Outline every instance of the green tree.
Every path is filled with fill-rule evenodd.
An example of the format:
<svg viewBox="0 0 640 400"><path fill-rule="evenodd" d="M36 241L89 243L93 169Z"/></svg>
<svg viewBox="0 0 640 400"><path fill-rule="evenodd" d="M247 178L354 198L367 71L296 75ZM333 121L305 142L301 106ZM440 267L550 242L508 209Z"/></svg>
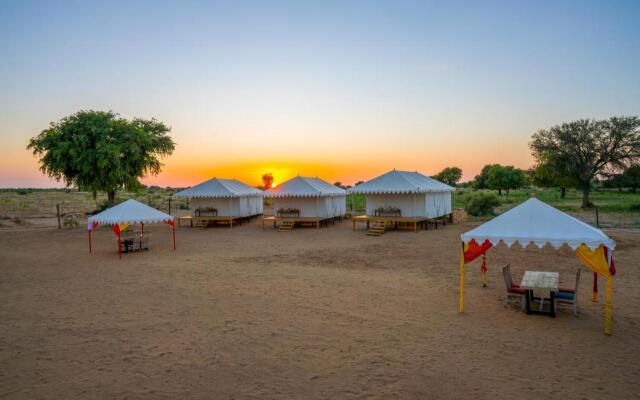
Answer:
<svg viewBox="0 0 640 400"><path fill-rule="evenodd" d="M498 190L498 194L501 195L503 190L505 190L508 196L510 190L520 188L526 185L526 180L524 171L512 166L503 166L496 164L488 168L488 174L486 180L486 187L489 189Z"/></svg>
<svg viewBox="0 0 640 400"><path fill-rule="evenodd" d="M494 167L500 167L500 164L486 164L482 169L479 175L476 175L472 184L473 189L488 189L488 183L487 183L489 175L489 171Z"/></svg>
<svg viewBox="0 0 640 400"><path fill-rule="evenodd" d="M446 184L451 186L455 186L459 182L462 177L462 170L457 167L448 167L445 168L437 174L433 176L433 178Z"/></svg>
<svg viewBox="0 0 640 400"><path fill-rule="evenodd" d="M167 134L171 130L160 121L139 119L127 120L110 111L87 111L83 110L52 123L36 137L31 138L27 147L39 158L41 172L59 181L63 180L67 186L76 186L81 190L92 192L94 199L99 191L107 192L107 205L112 206L115 200L115 194L118 189L136 190L142 187L138 179L147 174L158 175L162 166L159 158L172 154L175 144Z"/></svg>
<svg viewBox="0 0 640 400"><path fill-rule="evenodd" d="M529 144L536 161L544 163L549 156L561 161L567 168L570 175L580 182L583 191L582 202L582 207L586 208L592 205L589 200L591 182L596 176L604 174L608 170L621 169L640 159L640 117L613 117L607 120L600 121L584 119L558 125L546 130L540 130L532 136L532 140Z"/></svg>
<svg viewBox="0 0 640 400"><path fill-rule="evenodd" d="M625 181L623 177L622 173L611 173L605 175L605 179L602 180L603 187L608 188L614 188L618 189L618 192L622 192L623 187L625 187Z"/></svg>
<svg viewBox="0 0 640 400"><path fill-rule="evenodd" d="M560 160L548 155L544 160L538 163L533 170L531 180L535 185L543 187L556 187L560 188L561 194L561 198L565 198L566 194L566 189L570 187L578 187L578 182L570 172L568 165L567 165Z"/></svg>
<svg viewBox="0 0 640 400"><path fill-rule="evenodd" d="M624 186L629 188L635 193L640 186L640 164L634 164L625 169L621 175L621 179Z"/></svg>

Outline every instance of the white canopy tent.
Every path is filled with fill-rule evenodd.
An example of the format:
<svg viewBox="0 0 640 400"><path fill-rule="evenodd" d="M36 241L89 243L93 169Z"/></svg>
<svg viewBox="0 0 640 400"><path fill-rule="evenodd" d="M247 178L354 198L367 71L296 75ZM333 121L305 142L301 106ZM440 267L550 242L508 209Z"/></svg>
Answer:
<svg viewBox="0 0 640 400"><path fill-rule="evenodd" d="M213 178L190 188L179 192L173 196L177 197L190 198L192 202L192 207L197 209L201 207L212 207L216 209L217 215L221 216L238 217L242 218L262 214L263 210L263 192L240 181L233 179L227 179Z"/></svg>
<svg viewBox="0 0 640 400"><path fill-rule="evenodd" d="M459 312L464 312L464 271L465 261L470 261L483 254L492 246L502 243L510 247L516 242L525 247L532 243L541 248L548 244L557 249L565 244L575 251L581 260L597 274L604 276L607 280L607 291L605 332L610 334L611 308L611 291L612 277L615 273L612 258L612 252L615 248L615 242L600 230L589 225L535 198L531 198L497 217L461 235L463 248L461 257L460 296Z"/></svg>
<svg viewBox="0 0 640 400"><path fill-rule="evenodd" d="M455 189L448 185L417 172L399 171L395 169L352 188L348 189L348 193L357 193L366 195L366 215L373 215L376 209L388 207L393 207L399 209L403 217L412 217L435 218L447 215L452 212L451 199L451 194Z"/></svg>
<svg viewBox="0 0 640 400"><path fill-rule="evenodd" d="M462 235L462 242L467 243L474 239L479 245L486 240L495 245L503 241L509 248L516 242L523 246L533 243L540 248L548 244L557 249L566 244L574 250L583 244L594 250L603 245L611 250L615 250L615 242L601 231L535 198L531 198L514 208Z"/></svg>
<svg viewBox="0 0 640 400"><path fill-rule="evenodd" d="M274 210L281 208L294 208L299 210L301 217L332 218L342 216L346 213L346 191L319 178L305 177L297 176L272 188L264 192L265 197L272 198L274 203Z"/></svg>
<svg viewBox="0 0 640 400"><path fill-rule="evenodd" d="M144 224L165 222L172 227L173 247L175 252L175 225L173 216L170 215L132 199L126 201L92 216L88 218L87 228L89 233L89 250L91 254L91 232L99 225L107 225L112 226L114 231L118 237L118 249L120 255L121 225L127 225L140 224L144 230Z"/></svg>

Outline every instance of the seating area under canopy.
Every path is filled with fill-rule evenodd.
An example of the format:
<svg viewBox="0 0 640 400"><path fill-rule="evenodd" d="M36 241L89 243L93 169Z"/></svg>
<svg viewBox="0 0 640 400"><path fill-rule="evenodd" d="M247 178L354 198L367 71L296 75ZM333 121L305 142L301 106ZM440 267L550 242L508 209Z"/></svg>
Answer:
<svg viewBox="0 0 640 400"><path fill-rule="evenodd" d="M531 198L497 217L461 235L462 247L460 265L460 280L459 311L464 312L464 294L465 264L486 253L488 249L500 243L511 247L515 242L525 247L532 243L541 248L548 244L557 249L565 245L569 246L576 254L594 273L594 286L593 300L597 302L597 276L602 276L606 281L605 320L605 334L611 334L612 307L612 278L616 274L612 254L615 248L615 242L600 230L585 223L535 198ZM482 270L484 283L486 281L486 266L483 260Z"/></svg>
<svg viewBox="0 0 640 400"><path fill-rule="evenodd" d="M87 226L89 239L89 252L92 253L92 232L96 229L98 225L106 225L111 226L118 239L118 253L121 258L122 251L122 232L130 225L140 224L142 233L144 233L144 224L165 222L172 228L173 248L174 252L176 247L174 218L170 215L132 199L130 199L90 217L89 217Z"/></svg>

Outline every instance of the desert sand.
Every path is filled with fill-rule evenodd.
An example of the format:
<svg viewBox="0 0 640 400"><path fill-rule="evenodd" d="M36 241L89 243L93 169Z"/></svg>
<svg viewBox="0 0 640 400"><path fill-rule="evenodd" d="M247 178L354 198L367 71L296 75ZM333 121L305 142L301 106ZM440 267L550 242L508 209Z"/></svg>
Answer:
<svg viewBox="0 0 640 400"><path fill-rule="evenodd" d="M324 229L298 229L288 234L260 228L259 220L235 228L182 229L177 232L178 250L172 252L170 231L165 225L147 226L152 232L151 251L117 258L114 233L104 227L94 234L94 253L89 255L85 229L57 230L46 228L0 229L0 397L8 399L392 399L481 399L512 398L630 399L640 394L640 231L606 231L617 241L613 336L603 335L603 303L591 303L591 275L570 250L496 247L488 252L489 287L481 288L478 260L468 266L465 314L457 313L459 235L476 224L466 223L418 232L390 232L379 238L366 237L363 231L353 232L349 221ZM556 318L528 316L516 305L504 307L501 266L510 261L516 282L526 269L559 271L563 286L572 286L577 268L584 268L579 292L580 316L575 318L570 310L561 310Z"/></svg>

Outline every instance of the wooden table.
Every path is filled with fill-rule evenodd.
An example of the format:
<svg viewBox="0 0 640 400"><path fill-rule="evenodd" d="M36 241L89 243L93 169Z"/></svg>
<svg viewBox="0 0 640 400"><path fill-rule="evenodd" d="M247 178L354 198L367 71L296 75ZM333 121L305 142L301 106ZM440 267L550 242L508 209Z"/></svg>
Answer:
<svg viewBox="0 0 640 400"><path fill-rule="evenodd" d="M525 289L526 293L525 298L527 314L533 314L531 313L548 315L555 318L555 294L558 290L559 282L559 273L554 272L526 271L521 281L520 288ZM540 310L532 310L530 304L533 297L533 290L542 291L549 291L550 311L548 312L543 311L542 307L544 302L544 298L540 299Z"/></svg>

